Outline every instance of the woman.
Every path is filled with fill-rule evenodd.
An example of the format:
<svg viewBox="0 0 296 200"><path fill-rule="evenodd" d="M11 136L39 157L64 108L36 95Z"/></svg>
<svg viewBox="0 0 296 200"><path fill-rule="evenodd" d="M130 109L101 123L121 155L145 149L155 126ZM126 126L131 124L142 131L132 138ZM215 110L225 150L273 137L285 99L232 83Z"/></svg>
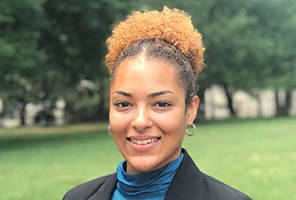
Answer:
<svg viewBox="0 0 296 200"><path fill-rule="evenodd" d="M245 200L250 198L244 194L203 173L198 169L185 150L181 147L185 133L192 135L185 129L193 124L199 104L199 100L195 93L194 79L203 66L203 56L204 48L201 40L202 36L194 28L189 17L183 12L176 9L171 10L165 7L162 12L156 12L136 13L118 26L108 40L109 53L106 57L110 72L110 131L119 150L125 159L117 168L117 173L102 177L83 184L71 190L65 195L64 200L96 200L138 199L161 200L165 199L174 200L206 199L211 200Z"/></svg>

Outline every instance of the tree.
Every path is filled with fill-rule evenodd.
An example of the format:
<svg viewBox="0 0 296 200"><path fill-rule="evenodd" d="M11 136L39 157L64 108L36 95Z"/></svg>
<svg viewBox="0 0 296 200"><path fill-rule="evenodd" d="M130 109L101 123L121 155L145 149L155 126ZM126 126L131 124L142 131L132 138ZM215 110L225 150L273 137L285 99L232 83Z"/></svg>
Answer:
<svg viewBox="0 0 296 200"><path fill-rule="evenodd" d="M129 1L117 0L81 0L75 1L65 0L61 1L55 0L46 1L40 0L16 0L8 1L0 0L0 90L2 98L12 99L25 105L29 101L43 101L48 99L53 101L58 98L64 98L67 103L67 110L74 120L92 119L99 118L106 119L108 112L108 73L104 63L104 57L107 51L105 42L116 22L123 18L133 10L141 10L162 9L165 1L149 0ZM185 1L172 0L166 3L168 7L175 7L187 11L192 17L193 23L204 36L205 56L205 62L207 66L200 74L197 81L199 85L199 95L203 103L203 93L207 87L213 84L224 86L229 102L229 107L234 115L236 110L232 108L232 94L239 89L252 93L252 88L263 89L271 86L278 90L285 90L288 97L296 86L295 36L291 33L296 32L296 16L295 12L296 4L295 0L253 0L245 1L229 0ZM287 98L285 110L290 107L290 98ZM84 87L82 83L88 83L94 86Z"/></svg>
<svg viewBox="0 0 296 200"><path fill-rule="evenodd" d="M1 98L12 99L21 103L20 110L22 114L25 102L29 101L34 99L34 93L30 91L30 86L33 81L32 77L36 74L36 70L43 59L43 53L38 51L38 43L36 39L36 32L41 23L40 19L42 19L42 1L38 0L33 2L28 0L20 1L16 0L12 1L0 1L0 86Z"/></svg>
<svg viewBox="0 0 296 200"><path fill-rule="evenodd" d="M104 63L104 57L107 51L105 41L110 34L112 25L118 20L127 14L130 8L131 3L129 1L115 0L110 1L104 0L94 0L66 1L50 0L43 5L47 23L44 29L40 30L40 38L39 43L41 51L46 53L47 59L42 70L47 72L43 74L43 90L51 98L56 98L61 95L67 102L67 110L71 115L73 120L91 119L98 118L106 118L108 115L108 82L108 73ZM93 82L95 86L89 96L76 90L81 80L87 80Z"/></svg>
<svg viewBox="0 0 296 200"><path fill-rule="evenodd" d="M205 55L205 62L207 66L200 74L198 78L198 83L203 87L208 87L213 84L217 84L224 87L228 101L230 112L235 115L235 110L232 106L232 95L237 89L244 90L251 93L253 88L260 89L270 87L291 91L295 86L295 55L294 51L296 42L294 34L295 30L295 12L296 6L295 1L289 0L252 0L248 1L226 0L209 0L207 1L170 1L169 7L176 7L185 10L190 14L195 25L204 36L203 41L206 48ZM160 4L155 1L149 1L151 6L160 8ZM204 92L204 88L199 89Z"/></svg>
<svg viewBox="0 0 296 200"><path fill-rule="evenodd" d="M0 1L0 32L1 36L0 45L0 68L1 78L0 82L1 98L13 99L24 104L29 101L41 101L50 100L54 101L58 98L64 98L67 103L67 110L73 120L82 120L83 118L104 117L108 116L108 110L106 105L108 104L108 74L104 62L104 57L107 51L105 41L110 34L112 25L119 19L127 14L134 3L129 1L115 0L110 1L104 0L98 0L60 1L56 0L46 1L39 0L35 1L26 0L22 1L13 0L15 1ZM79 92L78 88L82 80L92 82L94 86L89 93L85 93L85 88Z"/></svg>

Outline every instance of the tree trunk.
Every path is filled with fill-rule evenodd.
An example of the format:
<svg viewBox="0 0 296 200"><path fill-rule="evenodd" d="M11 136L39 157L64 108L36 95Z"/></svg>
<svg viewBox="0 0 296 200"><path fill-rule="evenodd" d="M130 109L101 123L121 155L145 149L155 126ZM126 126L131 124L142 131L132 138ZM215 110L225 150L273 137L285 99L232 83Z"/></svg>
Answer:
<svg viewBox="0 0 296 200"><path fill-rule="evenodd" d="M101 100L99 104L98 103L96 110L99 112L96 112L97 117L96 115L96 117L101 120L105 120L108 119L109 110L106 110L105 107L105 103L104 98L101 98Z"/></svg>
<svg viewBox="0 0 296 200"><path fill-rule="evenodd" d="M289 116L289 110L291 109L292 101L292 95L290 91L286 91L285 96L285 100L284 105L280 105L279 96L279 91L277 90L275 91L276 109L277 109L276 112L276 116Z"/></svg>
<svg viewBox="0 0 296 200"><path fill-rule="evenodd" d="M257 111L257 117L261 117L263 116L262 109L262 104L260 96L260 90L258 91L253 92L252 96L255 98L258 104Z"/></svg>
<svg viewBox="0 0 296 200"><path fill-rule="evenodd" d="M223 84L223 85L227 99L228 105L228 107L232 116L236 116L236 112L233 107L233 102L232 100L233 92L229 90L228 86L225 84Z"/></svg>
<svg viewBox="0 0 296 200"><path fill-rule="evenodd" d="M97 116L100 120L108 120L109 118L109 79L105 79L107 80L101 80L103 81L101 83L102 87L100 90L101 100L99 104L97 106L96 110L98 111Z"/></svg>
<svg viewBox="0 0 296 200"><path fill-rule="evenodd" d="M197 96L199 97L199 106L196 118L196 121L200 122L205 121L205 97L204 93L205 95L205 89L207 88L202 87L201 86L197 92Z"/></svg>
<svg viewBox="0 0 296 200"><path fill-rule="evenodd" d="M286 91L286 100L285 98L286 102L285 100L286 104L285 107L286 109L285 108L286 112L286 116L289 116L289 112L292 107L292 92L290 91Z"/></svg>
<svg viewBox="0 0 296 200"><path fill-rule="evenodd" d="M23 98L19 98L19 100L18 98L19 102L17 106L17 108L19 112L21 121L21 125L25 125L25 110L26 104L27 104Z"/></svg>

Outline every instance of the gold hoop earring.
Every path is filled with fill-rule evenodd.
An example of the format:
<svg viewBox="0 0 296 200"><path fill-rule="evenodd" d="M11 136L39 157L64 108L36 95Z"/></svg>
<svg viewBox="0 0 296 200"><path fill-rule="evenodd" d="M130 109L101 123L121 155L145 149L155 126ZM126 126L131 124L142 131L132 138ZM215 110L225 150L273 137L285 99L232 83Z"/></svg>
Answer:
<svg viewBox="0 0 296 200"><path fill-rule="evenodd" d="M196 127L193 123L191 124L193 127L193 131L194 132L190 133L187 128L186 133L188 136L193 136L195 132Z"/></svg>
<svg viewBox="0 0 296 200"><path fill-rule="evenodd" d="M109 135L113 136L111 135L113 135L112 130L110 125L109 124L108 131Z"/></svg>

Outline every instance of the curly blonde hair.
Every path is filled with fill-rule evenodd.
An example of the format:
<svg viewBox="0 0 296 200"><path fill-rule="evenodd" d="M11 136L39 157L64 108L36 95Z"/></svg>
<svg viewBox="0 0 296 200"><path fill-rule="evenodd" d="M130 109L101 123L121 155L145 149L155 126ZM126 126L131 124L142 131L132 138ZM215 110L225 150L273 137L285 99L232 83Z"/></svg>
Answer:
<svg viewBox="0 0 296 200"><path fill-rule="evenodd" d="M203 53L205 49L202 44L202 35L196 30L192 24L191 17L189 16L183 11L176 9L170 9L165 6L162 12L157 11L143 12L145 13L137 12L129 17L125 22L121 22L113 31L111 37L107 40L107 44L109 52L106 56L106 62L110 72L111 73L116 62L120 55L125 49L128 46L140 40L163 39L179 49L185 56L191 64L195 78L202 69L204 65Z"/></svg>

